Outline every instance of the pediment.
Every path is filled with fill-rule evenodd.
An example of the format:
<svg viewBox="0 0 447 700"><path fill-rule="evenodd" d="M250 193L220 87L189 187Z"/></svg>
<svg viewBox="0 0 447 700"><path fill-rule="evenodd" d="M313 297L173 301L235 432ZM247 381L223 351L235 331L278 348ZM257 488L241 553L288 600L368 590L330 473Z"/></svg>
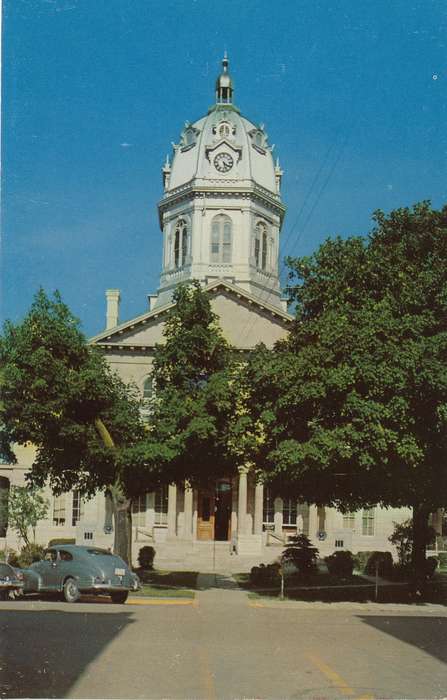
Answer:
<svg viewBox="0 0 447 700"><path fill-rule="evenodd" d="M241 350L246 350L262 342L270 346L287 334L293 317L280 309L263 302L239 287L223 280L219 280L208 285L205 289L212 297L211 306L219 318L223 333L230 344ZM163 342L163 332L165 321L174 304L170 304L160 307L103 332L92 338L89 343L102 347L126 349L137 352L148 351L158 343Z"/></svg>
<svg viewBox="0 0 447 700"><path fill-rule="evenodd" d="M240 159L242 151L241 147L236 145L227 139L224 138L211 145L206 147L205 151L207 159L211 162L214 155L220 152L226 152L230 151L235 157L238 161Z"/></svg>

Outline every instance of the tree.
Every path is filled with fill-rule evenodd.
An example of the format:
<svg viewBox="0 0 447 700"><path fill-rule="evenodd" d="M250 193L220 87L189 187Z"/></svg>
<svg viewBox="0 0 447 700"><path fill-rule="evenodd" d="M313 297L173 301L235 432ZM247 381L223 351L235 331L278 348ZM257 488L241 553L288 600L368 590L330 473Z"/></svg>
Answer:
<svg viewBox="0 0 447 700"><path fill-rule="evenodd" d="M2 404L0 408L0 450L14 460L12 445L33 443L38 453L27 478L31 485L39 488L48 482L56 494L76 488L85 494L92 495L99 490L107 491L112 501L115 523L115 551L130 561L132 474L141 464L136 464L133 446L145 436L139 413L139 401L135 390L125 385L112 371L97 350L88 345L76 320L57 292L51 300L40 289L24 321L16 326L7 321L0 342L0 358L2 389Z"/></svg>
<svg viewBox="0 0 447 700"><path fill-rule="evenodd" d="M27 547L31 544L29 537L29 530L32 529L33 533L33 542L35 542L35 531L38 521L46 517L48 510L48 502L37 488L29 488L25 486L12 486L9 490L8 500L2 505L2 509L5 508L6 512L1 514L7 522L9 527L15 531Z"/></svg>
<svg viewBox="0 0 447 700"><path fill-rule="evenodd" d="M154 394L151 402L147 435L141 446L147 468L147 483L181 483L187 480L191 485L208 484L217 478L231 474L245 456L237 436L244 421L238 398L242 392L239 382L241 360L237 358L224 338L211 307L209 295L202 290L198 281L187 285L181 285L175 290L173 299L175 304L166 323L163 344L156 345L152 375Z"/></svg>
<svg viewBox="0 0 447 700"><path fill-rule="evenodd" d="M262 477L276 484L278 489L293 489L302 500L349 510L374 505L412 507L414 534L413 563L416 579L424 578L425 548L424 534L429 514L447 503L447 207L435 212L427 201L413 207L396 210L387 216L379 210L374 216L376 226L368 237L327 240L313 256L290 260L290 298L296 305L296 319L289 338L277 346L272 354L261 348L253 356L249 370L253 394L266 434L260 467Z"/></svg>

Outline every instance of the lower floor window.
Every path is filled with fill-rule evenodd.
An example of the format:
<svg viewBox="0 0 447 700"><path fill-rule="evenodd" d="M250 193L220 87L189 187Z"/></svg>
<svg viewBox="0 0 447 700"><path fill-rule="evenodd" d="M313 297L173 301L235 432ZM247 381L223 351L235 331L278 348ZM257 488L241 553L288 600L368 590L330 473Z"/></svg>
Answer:
<svg viewBox="0 0 447 700"><path fill-rule="evenodd" d="M144 527L146 522L146 494L140 496L132 501L132 521L133 525L140 527Z"/></svg>
<svg viewBox="0 0 447 700"><path fill-rule="evenodd" d="M168 501L168 485L163 485L158 488L155 492L155 525L167 525Z"/></svg>
<svg viewBox="0 0 447 700"><path fill-rule="evenodd" d="M79 490L75 490L73 493L72 510L72 526L76 526L81 519L83 515L83 502Z"/></svg>
<svg viewBox="0 0 447 700"><path fill-rule="evenodd" d="M355 512L349 512L344 514L343 515L343 528L346 529L354 529L355 525Z"/></svg>
<svg viewBox="0 0 447 700"><path fill-rule="evenodd" d="M263 502L263 523L268 524L274 523L274 499L269 489L265 487L264 489Z"/></svg>
<svg viewBox="0 0 447 700"><path fill-rule="evenodd" d="M65 494L60 494L62 495L54 496L53 505L53 525L58 526L65 525L66 520L65 499Z"/></svg>
<svg viewBox="0 0 447 700"><path fill-rule="evenodd" d="M296 525L297 519L297 501L293 499L285 498L287 499L283 499L283 525Z"/></svg>
<svg viewBox="0 0 447 700"><path fill-rule="evenodd" d="M368 536L374 535L374 531L375 517L374 508L369 509L363 509L362 516L362 535L370 535Z"/></svg>

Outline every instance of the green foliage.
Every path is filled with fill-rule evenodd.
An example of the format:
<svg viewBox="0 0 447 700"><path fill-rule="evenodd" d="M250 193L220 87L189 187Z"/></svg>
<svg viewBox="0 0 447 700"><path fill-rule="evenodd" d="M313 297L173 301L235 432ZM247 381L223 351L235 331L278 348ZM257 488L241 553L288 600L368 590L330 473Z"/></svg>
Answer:
<svg viewBox="0 0 447 700"><path fill-rule="evenodd" d="M367 563L369 559L373 553L373 551L360 551L353 555L354 561L354 568L361 573L365 573Z"/></svg>
<svg viewBox="0 0 447 700"><path fill-rule="evenodd" d="M30 566L33 562L40 561L44 557L45 548L41 545L33 543L29 543L21 549L19 557L20 567L26 568Z"/></svg>
<svg viewBox="0 0 447 700"><path fill-rule="evenodd" d="M331 555L324 558L327 565L329 573L331 574L343 576L351 576L354 568L354 559L353 554L349 551L336 551Z"/></svg>
<svg viewBox="0 0 447 700"><path fill-rule="evenodd" d="M155 549L151 546L145 546L139 549L138 560L139 564L142 569L151 570L153 567L153 563L155 555Z"/></svg>
<svg viewBox="0 0 447 700"><path fill-rule="evenodd" d="M209 295L202 290L198 281L188 285L181 285L175 290L173 300L175 304L165 326L165 342L155 347L152 378L155 391L152 401L148 429L142 449L147 470L147 484L181 482L186 479L192 484L198 484L232 473L244 458L242 435L248 433L249 415L238 411L241 396L240 359L235 358L217 323L217 319L211 308Z"/></svg>
<svg viewBox="0 0 447 700"><path fill-rule="evenodd" d="M280 585L280 564L276 563L273 563L268 565L262 564L251 568L249 580L252 586L259 587L276 587Z"/></svg>
<svg viewBox="0 0 447 700"><path fill-rule="evenodd" d="M410 565L412 553L413 529L411 520L406 520L405 522L399 523L394 523L394 527L393 532L388 539L396 548L399 565L403 567Z"/></svg>
<svg viewBox="0 0 447 700"><path fill-rule="evenodd" d="M300 534L289 538L289 542L283 552L282 557L282 561L285 563L291 563L296 566L296 567L300 573L308 573L316 569L316 565L318 557L318 549L312 545L308 537L304 534Z"/></svg>
<svg viewBox="0 0 447 700"><path fill-rule="evenodd" d="M7 321L0 342L0 362L2 369L2 404L0 408L0 448L4 453L13 444L33 444L38 452L29 476L32 485L42 487L48 480L55 492L68 491L77 487L84 493L92 494L112 484L123 476L122 464L126 461L126 450L142 437L143 429L139 414L139 401L131 387L126 386L110 369L105 360L96 349L88 345L76 319L57 293L50 300L41 289L36 296L29 312L18 326ZM114 449L110 449L98 435L97 422L98 418L104 423L113 439Z"/></svg>
<svg viewBox="0 0 447 700"><path fill-rule="evenodd" d="M402 567L406 567L410 566L412 560L413 546L413 522L411 518L401 523L394 523L394 527L393 532L388 539L396 547L399 563ZM436 535L435 529L427 525L423 534L425 546L428 546Z"/></svg>
<svg viewBox="0 0 447 700"><path fill-rule="evenodd" d="M289 338L277 345L270 357L262 347L252 356L249 368L250 382L257 397L253 407L265 428L265 439L261 453L261 477L279 492L287 490L301 500L351 511L377 504L394 507L409 506L418 511L417 531L428 514L445 505L447 496L447 365L447 207L437 212L426 201L411 208L400 209L387 214L375 212L376 227L368 237L327 240L312 256L290 260L290 298L296 305L296 319ZM422 552L419 541L415 551Z"/></svg>
<svg viewBox="0 0 447 700"><path fill-rule="evenodd" d="M37 488L30 488L23 486L11 486L9 490L8 499L0 505L5 511L1 515L8 523L8 527L15 531L19 537L26 545L30 545L29 534L30 528L34 532L39 520L44 519L48 511L48 502Z"/></svg>
<svg viewBox="0 0 447 700"><path fill-rule="evenodd" d="M431 556L426 559L426 574L427 578L433 578L435 572L438 566L439 562L437 557Z"/></svg>
<svg viewBox="0 0 447 700"><path fill-rule="evenodd" d="M437 554L437 558L439 562L439 568L442 569L447 569L447 552L438 552Z"/></svg>
<svg viewBox="0 0 447 700"><path fill-rule="evenodd" d="M10 549L7 554L7 563L14 567L20 568L21 564L20 563L20 558L18 553L14 550Z"/></svg>
<svg viewBox="0 0 447 700"><path fill-rule="evenodd" d="M375 576L377 571L378 576L388 579L393 578L393 567L394 569L392 554L386 551L373 551L370 555L366 564L364 572L371 576Z"/></svg>

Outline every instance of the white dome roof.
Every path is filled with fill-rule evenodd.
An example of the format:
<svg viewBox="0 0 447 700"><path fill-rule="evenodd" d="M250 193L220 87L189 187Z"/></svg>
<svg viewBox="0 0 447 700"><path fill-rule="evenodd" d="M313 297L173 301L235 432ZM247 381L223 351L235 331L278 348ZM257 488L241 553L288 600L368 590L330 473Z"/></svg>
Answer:
<svg viewBox="0 0 447 700"><path fill-rule="evenodd" d="M209 111L208 115L191 124L186 123L181 135L180 144L174 145L174 154L166 194L190 182L199 180L201 185L214 185L234 187L252 181L264 188L277 195L278 189L275 177L275 168L270 147L267 142L267 136L262 125L258 126L242 116L232 104L224 104L218 103ZM216 159L220 153L224 155Z"/></svg>

